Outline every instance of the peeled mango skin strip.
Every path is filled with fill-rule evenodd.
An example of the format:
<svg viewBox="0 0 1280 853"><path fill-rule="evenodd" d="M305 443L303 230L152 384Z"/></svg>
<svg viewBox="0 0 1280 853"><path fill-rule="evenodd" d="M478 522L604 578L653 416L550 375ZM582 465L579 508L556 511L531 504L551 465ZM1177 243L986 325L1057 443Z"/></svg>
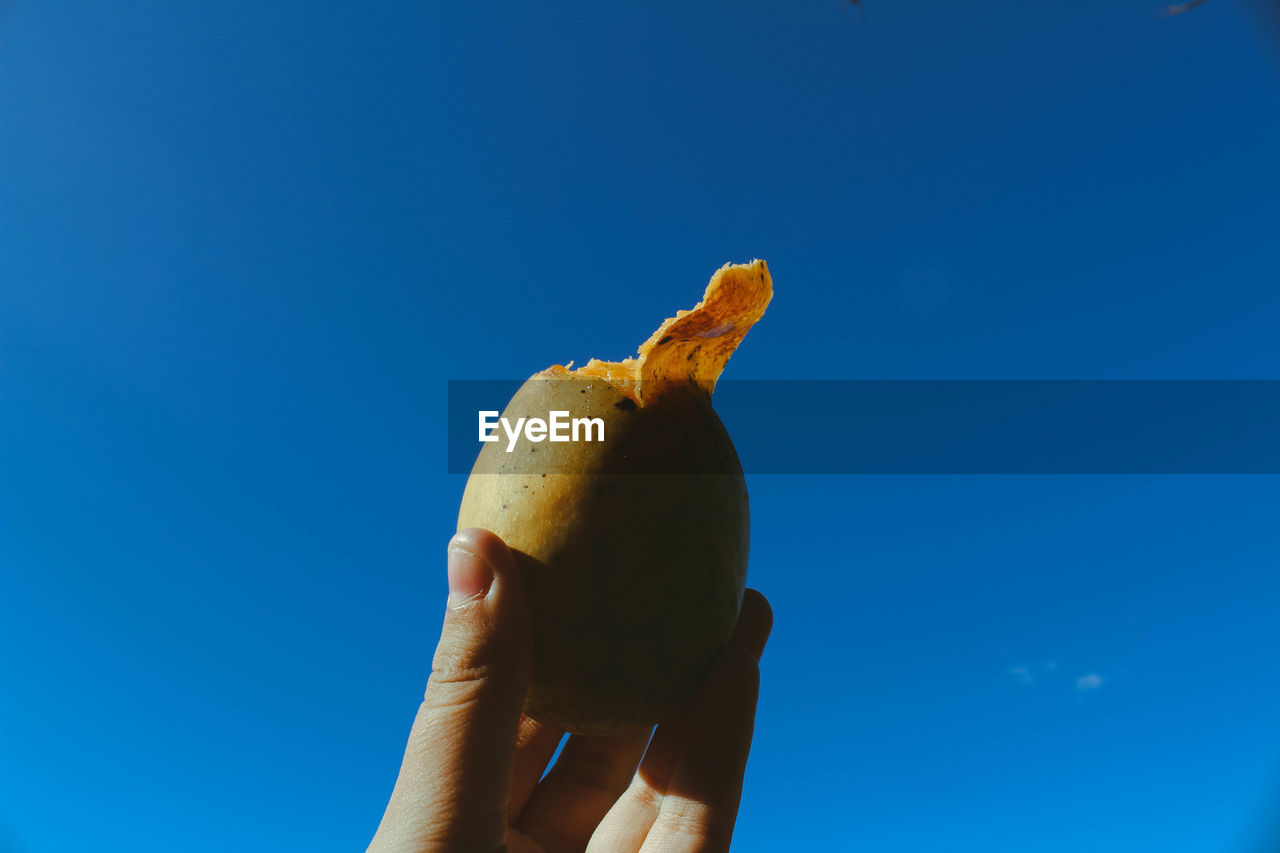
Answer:
<svg viewBox="0 0 1280 853"><path fill-rule="evenodd" d="M667 320L639 347L637 356L613 363L592 358L584 367L574 370L557 364L542 373L545 378L599 378L616 386L642 407L660 396L663 390L689 380L710 395L729 359L750 329L763 315L772 297L772 281L765 261L757 259L747 264L726 264L714 273L700 302L692 309L678 311L675 317Z"/></svg>

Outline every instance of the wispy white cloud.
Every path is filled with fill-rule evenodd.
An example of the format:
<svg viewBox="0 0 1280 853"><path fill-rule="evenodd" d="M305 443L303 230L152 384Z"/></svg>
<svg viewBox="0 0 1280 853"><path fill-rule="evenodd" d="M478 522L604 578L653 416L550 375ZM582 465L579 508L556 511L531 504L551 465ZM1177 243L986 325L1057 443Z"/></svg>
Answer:
<svg viewBox="0 0 1280 853"><path fill-rule="evenodd" d="M1093 691L1098 689L1104 684L1104 679L1096 673L1090 673L1080 677L1076 681L1076 686L1078 690L1087 691Z"/></svg>
<svg viewBox="0 0 1280 853"><path fill-rule="evenodd" d="M1041 678L1048 677L1057 670L1058 666L1055 661L1046 661L1036 664L1010 666L1007 670L1008 675L1017 683L1027 685L1035 683Z"/></svg>
<svg viewBox="0 0 1280 853"><path fill-rule="evenodd" d="M1006 673L1011 680L1020 685L1048 684L1055 683L1060 684L1065 680L1067 684L1072 684L1072 679L1062 672L1058 663L1050 659L1037 663L1013 665L1007 668ZM1092 692L1101 688L1107 680L1095 672L1089 672L1074 679L1075 689L1082 692Z"/></svg>
<svg viewBox="0 0 1280 853"><path fill-rule="evenodd" d="M1030 684L1034 683L1035 679L1034 675L1028 667L1024 666L1014 666L1009 668L1008 673L1016 681L1021 684Z"/></svg>

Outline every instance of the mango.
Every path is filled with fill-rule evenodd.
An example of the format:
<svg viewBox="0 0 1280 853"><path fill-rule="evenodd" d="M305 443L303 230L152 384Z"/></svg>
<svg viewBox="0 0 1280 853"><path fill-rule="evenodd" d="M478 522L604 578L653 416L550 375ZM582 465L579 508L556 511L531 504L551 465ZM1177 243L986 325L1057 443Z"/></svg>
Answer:
<svg viewBox="0 0 1280 853"><path fill-rule="evenodd" d="M495 532L512 549L523 575L533 622L533 673L524 712L538 721L576 734L613 734L651 727L672 712L695 688L728 641L738 616L746 581L749 545L749 506L745 478L730 436L712 407L712 392L727 360L770 301L773 287L766 264L758 260L717 270L698 305L664 322L634 356L619 362L589 361L583 368L555 365L526 380L501 413L510 423L559 411L603 421L603 441L521 441L509 449L505 441L484 444L465 487L457 528L481 527Z"/></svg>

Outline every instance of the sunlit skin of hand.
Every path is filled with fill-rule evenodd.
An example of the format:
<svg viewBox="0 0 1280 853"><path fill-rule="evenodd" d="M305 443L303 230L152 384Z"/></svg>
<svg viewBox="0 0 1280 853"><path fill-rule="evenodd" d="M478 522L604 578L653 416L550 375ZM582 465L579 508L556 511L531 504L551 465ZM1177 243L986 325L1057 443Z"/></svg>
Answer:
<svg viewBox="0 0 1280 853"><path fill-rule="evenodd" d="M369 850L375 853L496 853L528 853L666 851L728 851L737 814L753 728L759 681L758 663L773 624L770 606L759 592L747 589L734 639L684 708L653 731L606 737L570 736L553 768L543 775L564 733L524 717L520 711L530 676L530 619L518 570L505 544L491 532L473 529L456 534L448 549L449 600L425 695L414 722L394 790Z"/></svg>

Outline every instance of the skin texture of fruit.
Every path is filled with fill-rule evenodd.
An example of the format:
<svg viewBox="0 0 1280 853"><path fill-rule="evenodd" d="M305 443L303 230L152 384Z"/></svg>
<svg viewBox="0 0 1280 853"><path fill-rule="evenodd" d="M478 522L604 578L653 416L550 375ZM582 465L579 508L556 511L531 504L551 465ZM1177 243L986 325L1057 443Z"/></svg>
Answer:
<svg viewBox="0 0 1280 853"><path fill-rule="evenodd" d="M711 405L711 391L725 361L768 302L772 286L763 262L722 268L713 279L702 304L664 324L634 359L619 363L592 362L578 372L557 366L533 376L518 390L501 416L511 421L560 411L604 420L604 442L518 442L509 453L505 441L485 444L466 485L457 527L482 527L499 535L513 551L523 574L533 619L535 668L524 711L536 720L577 734L611 734L654 726L697 686L729 638L737 619L746 582L749 540L749 508L745 480L730 437Z"/></svg>

